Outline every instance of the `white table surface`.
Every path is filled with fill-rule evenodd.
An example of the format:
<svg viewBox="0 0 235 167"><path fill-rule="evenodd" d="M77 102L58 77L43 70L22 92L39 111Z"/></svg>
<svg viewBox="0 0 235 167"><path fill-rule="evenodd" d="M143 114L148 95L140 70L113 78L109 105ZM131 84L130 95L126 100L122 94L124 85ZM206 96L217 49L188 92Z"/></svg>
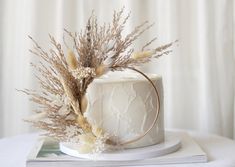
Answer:
<svg viewBox="0 0 235 167"><path fill-rule="evenodd" d="M189 135L192 136L195 141L200 145L203 150L207 153L209 162L205 163L185 164L163 165L161 166L165 167L192 167L196 166L205 167L235 167L235 141L222 137L214 135L206 134L195 132L188 132ZM37 140L38 134L25 134L27 135L22 135L9 138L0 139L0 167L25 167L26 158L30 150Z"/></svg>

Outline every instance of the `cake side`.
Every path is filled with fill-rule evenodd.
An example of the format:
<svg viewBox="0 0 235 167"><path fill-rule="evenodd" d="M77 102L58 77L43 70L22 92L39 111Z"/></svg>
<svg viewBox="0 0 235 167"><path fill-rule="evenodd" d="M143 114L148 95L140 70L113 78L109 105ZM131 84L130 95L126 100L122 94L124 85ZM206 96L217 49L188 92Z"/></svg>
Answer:
<svg viewBox="0 0 235 167"><path fill-rule="evenodd" d="M111 139L119 143L135 138L139 136L145 132L151 125L154 120L157 110L157 98L152 86L146 79L141 76L134 73L125 73L119 74L118 72L112 73L92 83L89 87L87 91L88 105L87 111L85 115L90 123L96 126L100 127L111 136ZM160 76L155 75L151 74L153 75L148 75L151 79L157 88L159 92L160 96L160 104L161 104L159 117L156 123L152 129L141 139L135 142L126 145L123 147L130 148L143 147L159 143L164 141L164 130L163 95L163 91L162 80Z"/></svg>

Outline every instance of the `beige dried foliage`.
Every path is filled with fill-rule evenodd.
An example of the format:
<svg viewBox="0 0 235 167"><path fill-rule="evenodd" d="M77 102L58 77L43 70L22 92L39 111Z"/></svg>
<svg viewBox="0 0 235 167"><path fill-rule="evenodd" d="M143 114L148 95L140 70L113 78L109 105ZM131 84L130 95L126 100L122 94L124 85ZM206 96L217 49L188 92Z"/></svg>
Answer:
<svg viewBox="0 0 235 167"><path fill-rule="evenodd" d="M86 91L90 83L96 78L104 74L108 71L121 70L131 67L135 67L147 62L153 58L157 58L163 55L169 54L171 52L170 48L175 42L170 43L153 49L145 49L148 47L156 40L156 38L146 43L142 48L142 50L136 51L133 49L132 45L135 40L153 25L145 22L136 27L128 34L124 36L123 31L130 14L123 16L124 8L118 12L114 12L112 22L101 25L99 25L96 17L92 14L87 23L86 28L79 33L73 33L65 29L65 34L69 36L73 42L73 46L74 52L70 50L66 50L67 55L65 55L61 44L58 42L50 35L49 36L52 47L49 51L45 51L32 37L28 36L34 42L34 47L30 52L39 57L40 61L38 65L32 64L32 65L38 72L37 78L41 88L40 92L26 89L22 91L30 96L32 101L39 105L37 112L46 114L49 121L30 121L34 126L48 131L47 135L52 136L60 140L67 141L71 138L66 133L65 129L71 125L75 126L79 130L74 134L80 134L81 130L84 133L92 133L92 126L84 116L87 106ZM65 103L69 105L70 109L67 115L59 115L58 111L62 108ZM66 119L71 114L75 115L78 118L74 121ZM72 70L77 70L76 75L80 75L83 72L81 79L73 73ZM101 129L94 132L100 135ZM96 75L88 73L94 71ZM113 143L112 141L108 140L107 143ZM56 101L55 97L59 97Z"/></svg>

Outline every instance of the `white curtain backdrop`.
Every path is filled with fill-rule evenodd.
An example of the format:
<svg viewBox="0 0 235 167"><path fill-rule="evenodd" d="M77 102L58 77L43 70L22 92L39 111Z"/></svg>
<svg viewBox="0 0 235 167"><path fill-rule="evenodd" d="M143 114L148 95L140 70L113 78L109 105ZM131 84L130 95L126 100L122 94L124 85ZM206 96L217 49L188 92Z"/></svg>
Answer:
<svg viewBox="0 0 235 167"><path fill-rule="evenodd" d="M233 138L235 134L235 69L235 55L235 32L235 2L231 0L126 0L115 1L115 0L65 0L0 0L0 137L9 136L28 132L32 130L22 119L31 114L31 110L35 107L28 102L28 98L14 89L33 88L37 89L32 69L29 64L31 61L36 62L35 57L29 54L28 50L32 45L27 35L34 37L43 47L48 48L48 32L62 41L63 28L67 28L71 31L79 31L85 24L93 8L100 22L112 20L112 10L119 9L125 6L127 14L131 10L132 16L127 26L126 32L136 25L146 20L154 22L156 26L142 36L136 44L136 48L157 35L158 41L153 44L158 45L178 39L180 41L172 54L161 58L143 67L143 71L157 73L163 76L165 96L165 124L167 128L179 128L196 130L213 133Z"/></svg>

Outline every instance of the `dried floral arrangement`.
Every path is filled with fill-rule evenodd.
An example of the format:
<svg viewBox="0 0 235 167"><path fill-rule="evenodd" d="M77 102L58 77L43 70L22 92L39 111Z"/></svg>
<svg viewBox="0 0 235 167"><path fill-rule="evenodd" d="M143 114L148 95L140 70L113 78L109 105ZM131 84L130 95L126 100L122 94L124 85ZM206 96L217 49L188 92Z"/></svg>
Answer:
<svg viewBox="0 0 235 167"><path fill-rule="evenodd" d="M62 45L58 42L49 34L50 41L53 46L49 51L45 51L32 37L28 37L34 42L34 49L29 51L41 59L39 65L31 64L39 73L37 77L41 87L41 91L37 92L32 90L23 90L23 92L30 96L31 101L35 102L39 106L35 116L29 120L34 126L47 131L45 135L50 136L62 141L81 143L80 152L84 153L91 152L95 152L104 150L104 144L113 145L118 144L109 139L109 135L100 128L95 125L90 124L84 115L86 111L87 105L86 91L89 85L94 79L99 77L110 71L123 70L128 68L140 72L135 67L139 66L149 61L154 58L158 58L163 55L167 55L171 52L170 48L176 41L169 43L153 49L147 48L157 39L155 38L145 44L141 50L135 51L132 46L133 42L142 34L154 25L147 22L147 21L135 27L134 30L125 36L122 33L130 14L124 17L123 14L123 9L118 12L114 11L112 23L99 26L96 18L93 13L88 20L85 29L79 33L73 33L65 29L65 34L72 38L73 44L70 50L67 46L66 54L62 48Z"/></svg>

